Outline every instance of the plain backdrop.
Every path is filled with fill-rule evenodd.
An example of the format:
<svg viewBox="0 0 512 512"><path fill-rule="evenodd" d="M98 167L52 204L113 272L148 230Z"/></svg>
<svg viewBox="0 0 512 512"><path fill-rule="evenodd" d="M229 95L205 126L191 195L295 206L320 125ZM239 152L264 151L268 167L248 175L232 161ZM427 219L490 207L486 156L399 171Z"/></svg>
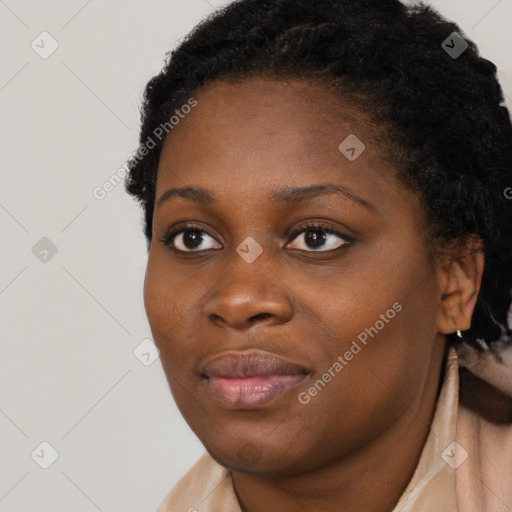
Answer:
<svg viewBox="0 0 512 512"><path fill-rule="evenodd" d="M0 299L1 354L0 363L0 508L2 512L154 511L167 492L202 453L203 446L185 424L173 401L158 358L151 363L146 339L152 339L142 300L142 287L147 256L140 210L119 184L99 200L92 193L116 172L137 147L139 122L139 106L144 85L160 68L165 54L204 16L225 2L210 0L0 0L0 88L1 150L0 215L1 237ZM457 22L466 36L476 42L483 56L496 63L509 110L512 106L512 35L509 24L512 17L512 0L440 0L431 2L444 16Z"/></svg>

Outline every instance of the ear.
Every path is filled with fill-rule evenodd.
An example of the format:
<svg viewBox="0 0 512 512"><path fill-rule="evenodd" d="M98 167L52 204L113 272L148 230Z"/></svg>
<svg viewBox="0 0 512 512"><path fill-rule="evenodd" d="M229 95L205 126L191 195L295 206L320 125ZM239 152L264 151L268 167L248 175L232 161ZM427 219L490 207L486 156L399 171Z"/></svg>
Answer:
<svg viewBox="0 0 512 512"><path fill-rule="evenodd" d="M442 264L438 266L438 280L441 299L437 316L437 329L444 334L450 334L457 330L468 330L471 325L471 319L481 284L484 266L484 258L481 239L473 234L464 246L455 250L451 250L445 254Z"/></svg>

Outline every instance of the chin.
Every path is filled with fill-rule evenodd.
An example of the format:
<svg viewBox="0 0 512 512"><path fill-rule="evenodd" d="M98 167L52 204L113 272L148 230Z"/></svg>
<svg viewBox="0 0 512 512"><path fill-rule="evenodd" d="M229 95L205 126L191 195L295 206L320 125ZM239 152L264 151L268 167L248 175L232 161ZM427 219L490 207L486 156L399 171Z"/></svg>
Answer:
<svg viewBox="0 0 512 512"><path fill-rule="evenodd" d="M304 463L304 458L308 458L311 463L311 457L295 453L291 456L292 446L286 446L283 442L278 446L274 446L264 445L264 442L258 443L254 441L240 441L235 444L232 439L224 446L216 446L209 444L204 444L208 452L217 463L232 471L245 474L258 474L270 476L288 475L310 469L308 465Z"/></svg>

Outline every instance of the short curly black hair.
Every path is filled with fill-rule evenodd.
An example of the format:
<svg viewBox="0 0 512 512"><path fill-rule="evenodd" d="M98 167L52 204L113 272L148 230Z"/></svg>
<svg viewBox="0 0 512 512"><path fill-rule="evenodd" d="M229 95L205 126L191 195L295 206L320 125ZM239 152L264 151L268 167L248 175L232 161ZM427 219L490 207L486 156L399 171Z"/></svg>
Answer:
<svg viewBox="0 0 512 512"><path fill-rule="evenodd" d="M155 128L169 123L169 118L202 87L215 80L238 80L253 77L269 77L284 80L307 80L332 87L342 98L347 99L378 126L382 126L382 137L398 178L411 190L419 194L430 229L430 239L439 247L475 234L482 238L485 261L484 274L470 329L464 332L464 340L480 349L479 338L489 343L511 337L506 318L511 300L512 272L512 199L508 198L512 184L512 127L493 63L481 57L475 44L464 36L467 47L459 56L446 50L455 46L453 32L463 37L460 27L442 16L427 4L404 5L398 0L236 0L204 19L167 57L163 70L147 83L141 110L140 150L128 161L129 173L125 182L126 191L139 200L144 209L145 235L150 247L158 162L165 137L154 137ZM147 141L151 138L155 146L147 151Z"/></svg>

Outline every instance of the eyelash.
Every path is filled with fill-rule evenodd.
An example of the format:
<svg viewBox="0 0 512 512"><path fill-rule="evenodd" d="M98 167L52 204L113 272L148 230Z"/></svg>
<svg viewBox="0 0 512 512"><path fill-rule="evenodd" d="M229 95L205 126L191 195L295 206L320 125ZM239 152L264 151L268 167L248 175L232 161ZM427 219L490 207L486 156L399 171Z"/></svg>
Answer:
<svg viewBox="0 0 512 512"><path fill-rule="evenodd" d="M355 242L355 238L350 237L327 225L316 222L300 225L293 232L288 235L290 241L294 240L300 233L310 230L316 230L324 232L326 234L333 234L343 239L345 243L334 249L323 251L303 251L306 252L321 252L326 253L335 251L350 246ZM191 223L177 229L170 229L161 237L160 242L178 253L183 254L201 253L206 251L181 251L177 249L172 245L172 241L175 236L183 232L195 230L206 233L211 237L215 239L217 238L208 230L197 224ZM217 249L205 249L207 250L216 250Z"/></svg>

